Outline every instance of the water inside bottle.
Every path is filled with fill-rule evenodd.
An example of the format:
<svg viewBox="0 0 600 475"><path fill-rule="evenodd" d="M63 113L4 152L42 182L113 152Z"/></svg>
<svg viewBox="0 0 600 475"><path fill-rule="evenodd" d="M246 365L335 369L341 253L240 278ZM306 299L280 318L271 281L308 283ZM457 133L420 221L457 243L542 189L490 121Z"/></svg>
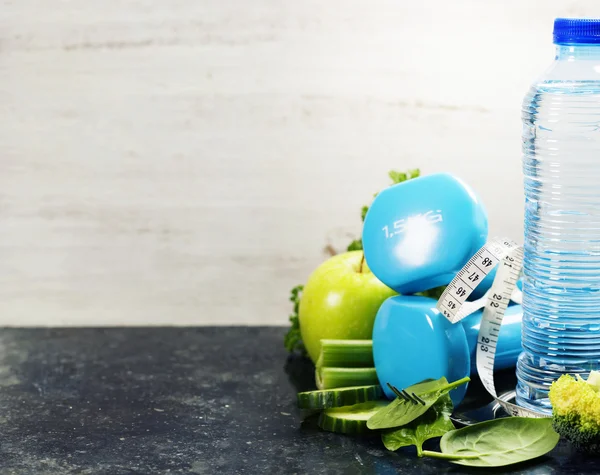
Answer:
<svg viewBox="0 0 600 475"><path fill-rule="evenodd" d="M523 406L550 412L550 406L547 396L549 385L563 373L587 375L589 371L600 369L600 81L545 81L532 87L523 102L523 167L525 179L525 215L523 323L523 350L517 365L517 402Z"/></svg>

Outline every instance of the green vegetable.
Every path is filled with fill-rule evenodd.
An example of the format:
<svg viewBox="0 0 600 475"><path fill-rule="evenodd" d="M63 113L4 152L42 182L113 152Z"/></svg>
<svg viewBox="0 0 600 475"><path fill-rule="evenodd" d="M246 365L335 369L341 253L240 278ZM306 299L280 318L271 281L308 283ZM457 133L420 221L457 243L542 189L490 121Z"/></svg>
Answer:
<svg viewBox="0 0 600 475"><path fill-rule="evenodd" d="M293 312L289 317L289 319L291 326L284 338L284 345L288 352L297 352L307 357L307 353L301 338L299 319L298 313L301 294L303 287L302 285L298 285L291 290L291 294L289 299L293 304Z"/></svg>
<svg viewBox="0 0 600 475"><path fill-rule="evenodd" d="M347 250L348 251L364 250L363 249L362 240L360 239L356 239L358 240L354 240L348 245Z"/></svg>
<svg viewBox="0 0 600 475"><path fill-rule="evenodd" d="M598 371L591 371L586 382L593 387L595 391L599 391L600 389L600 372ZM580 375L577 375L577 376L579 380L583 380Z"/></svg>
<svg viewBox="0 0 600 475"><path fill-rule="evenodd" d="M369 208L368 206L363 206L361 209L361 221L365 222L364 221Z"/></svg>
<svg viewBox="0 0 600 475"><path fill-rule="evenodd" d="M374 363L372 349L373 345L372 340L345 340L321 339L321 351L317 363L317 367L374 367Z"/></svg>
<svg viewBox="0 0 600 475"><path fill-rule="evenodd" d="M448 393L438 399L429 410L415 420L400 428L389 430L382 432L382 441L387 449L393 451L405 446L415 445L419 456L422 454L422 444L429 439L443 436L446 432L456 429L450 419L453 409L453 405Z"/></svg>
<svg viewBox="0 0 600 475"><path fill-rule="evenodd" d="M441 452L422 451L423 456L445 459L461 465L484 467L499 467L513 464L539 457L551 451L559 441L559 436L552 428L552 421L548 418L507 417L480 423L445 433L440 442Z"/></svg>
<svg viewBox="0 0 600 475"><path fill-rule="evenodd" d="M360 386L334 389L330 390L321 390L304 392L298 393L297 397L298 401L298 407L302 409L326 409L354 405L360 403L382 399L383 391L379 385L370 385L368 386Z"/></svg>
<svg viewBox="0 0 600 475"><path fill-rule="evenodd" d="M345 340L323 339L320 342L320 351L315 370L315 379L317 387L322 390L327 389L369 385L379 385L374 365L372 349L372 340Z"/></svg>
<svg viewBox="0 0 600 475"><path fill-rule="evenodd" d="M315 373L316 384L318 389L329 389L345 387L369 385L378 385L379 383L375 368L353 368L331 367L317 367Z"/></svg>
<svg viewBox="0 0 600 475"><path fill-rule="evenodd" d="M413 421L426 412L438 399L446 394L451 390L470 381L470 378L466 377L449 384L445 377L438 379L439 380L422 382L406 388L406 392L410 394L414 393L424 401L424 404L415 404L398 397L386 407L374 415L368 422L368 429L383 429L401 427Z"/></svg>
<svg viewBox="0 0 600 475"><path fill-rule="evenodd" d="M549 393L549 398L553 408L553 427L560 435L567 439L580 451L597 455L600 451L600 395L599 390L600 384L598 380L600 373L596 371L592 371L587 381L580 378L576 379L569 375L563 375L556 381L552 383Z"/></svg>
<svg viewBox="0 0 600 475"><path fill-rule="evenodd" d="M420 169L412 169L404 173L393 170L391 170L388 174L391 180L393 185L415 178L420 177Z"/></svg>
<svg viewBox="0 0 600 475"><path fill-rule="evenodd" d="M347 434L362 434L368 432L367 421L372 415L382 408L389 404L388 401L372 401L351 406L329 409L321 413L319 418L318 425L321 429L332 432Z"/></svg>
<svg viewBox="0 0 600 475"><path fill-rule="evenodd" d="M439 299L446 288L448 286L441 286L435 288L424 291L416 294L417 295L419 295L435 299L435 300L439 300Z"/></svg>
<svg viewBox="0 0 600 475"><path fill-rule="evenodd" d="M290 299L294 304L294 311L289 318L291 326L284 338L284 344L288 352L298 351L302 354L307 355L306 351L301 338L300 327L298 315L298 307L300 298L299 294L304 286L300 285L291 290L292 295ZM411 169L404 173L393 170L388 173L392 185L394 185L420 176L420 169ZM362 239L358 238L350 243L347 248L347 251L363 250ZM364 221L369 208L368 206L361 207L361 220ZM430 290L422 294L426 295Z"/></svg>

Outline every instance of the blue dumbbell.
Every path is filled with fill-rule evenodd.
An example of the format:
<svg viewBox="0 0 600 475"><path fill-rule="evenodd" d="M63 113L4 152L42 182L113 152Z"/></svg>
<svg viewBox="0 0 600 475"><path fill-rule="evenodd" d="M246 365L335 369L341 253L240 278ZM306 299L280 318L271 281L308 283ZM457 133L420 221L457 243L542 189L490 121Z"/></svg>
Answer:
<svg viewBox="0 0 600 475"><path fill-rule="evenodd" d="M402 294L416 293L449 283L459 270L486 241L488 233L487 214L480 200L466 184L454 176L442 173L417 178L389 187L377 195L366 216L362 234L365 257L369 268L383 283Z"/></svg>
<svg viewBox="0 0 600 475"><path fill-rule="evenodd" d="M451 324L435 307L436 303L434 299L417 296L394 296L385 301L380 308L376 317L373 332L373 346L374 360L378 378L388 398L395 398L393 392L388 388L387 383L402 389L426 379L437 379L444 376L451 382L476 373L475 356L479 326L482 315L482 310L477 311L456 324ZM495 369L513 368L521 351L521 329L522 309L521 305L510 305L507 310L500 330L495 362ZM463 398L466 391L466 384L450 392L453 403L457 405Z"/></svg>

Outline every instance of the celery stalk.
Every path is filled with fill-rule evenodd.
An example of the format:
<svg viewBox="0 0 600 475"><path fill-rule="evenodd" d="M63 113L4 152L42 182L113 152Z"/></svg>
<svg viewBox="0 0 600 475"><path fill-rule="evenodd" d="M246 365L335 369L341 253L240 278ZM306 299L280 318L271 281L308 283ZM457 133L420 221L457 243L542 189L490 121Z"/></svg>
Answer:
<svg viewBox="0 0 600 475"><path fill-rule="evenodd" d="M316 384L318 389L331 389L335 388L356 386L375 385L379 384L375 368L352 368L330 367L317 367L315 373Z"/></svg>
<svg viewBox="0 0 600 475"><path fill-rule="evenodd" d="M343 340L321 339L321 351L317 363L317 367L332 367L355 368L363 367L371 369L374 365L372 347L372 340Z"/></svg>

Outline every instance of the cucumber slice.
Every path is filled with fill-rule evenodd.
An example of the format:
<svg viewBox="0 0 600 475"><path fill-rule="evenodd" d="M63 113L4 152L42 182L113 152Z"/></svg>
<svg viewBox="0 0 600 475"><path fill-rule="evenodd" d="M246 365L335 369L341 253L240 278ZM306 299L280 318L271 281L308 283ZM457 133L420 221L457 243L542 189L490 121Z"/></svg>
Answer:
<svg viewBox="0 0 600 475"><path fill-rule="evenodd" d="M347 406L369 401L374 401L382 398L383 392L379 385L366 385L364 386L358 386L341 388L326 390L318 390L298 393L297 397L298 403L298 407L302 409L326 409Z"/></svg>
<svg viewBox="0 0 600 475"><path fill-rule="evenodd" d="M320 414L318 424L321 429L328 431L345 434L363 434L370 431L367 427L367 420L371 417L378 411L389 404L389 401L372 401L345 407L328 409Z"/></svg>

